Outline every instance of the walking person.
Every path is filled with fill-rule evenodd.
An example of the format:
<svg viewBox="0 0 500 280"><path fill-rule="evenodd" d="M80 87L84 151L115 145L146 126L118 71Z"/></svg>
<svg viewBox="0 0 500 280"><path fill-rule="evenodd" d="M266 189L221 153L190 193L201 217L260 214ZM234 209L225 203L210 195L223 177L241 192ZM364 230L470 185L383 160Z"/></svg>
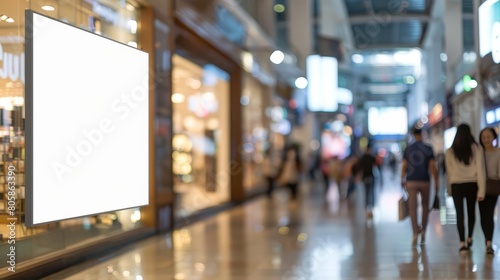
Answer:
<svg viewBox="0 0 500 280"><path fill-rule="evenodd" d="M424 245L429 212L430 184L430 174L433 176L434 184L437 194L438 186L438 176L432 147L422 142L422 130L414 127L413 134L416 141L405 149L402 164L401 178L402 184L408 193L408 199L409 211L413 232L412 245L416 245L420 234L420 243ZM417 210L420 207L417 204L418 198L418 194L420 194L421 207L422 211L421 216L421 222L419 225Z"/></svg>
<svg viewBox="0 0 500 280"><path fill-rule="evenodd" d="M276 171L277 167L276 167L271 147L270 147L266 150L265 154L264 159L262 166L263 174L266 180L267 184L267 189L266 193L268 197L271 197L273 192L275 183Z"/></svg>
<svg viewBox="0 0 500 280"><path fill-rule="evenodd" d="M469 251L473 241L472 237L475 221L475 207L476 201L483 201L485 193L486 176L484 162L483 149L477 143L471 133L469 125L465 124L460 124L457 128L455 137L451 147L446 151L445 160L448 183L448 192L452 197L455 205L457 218L457 227L460 240L460 251L461 253ZM464 212L464 199L466 200L467 208L467 217L468 225L467 240L465 235Z"/></svg>
<svg viewBox="0 0 500 280"><path fill-rule="evenodd" d="M366 148L365 152L359 161L359 166L362 178L363 183L365 188L365 199L366 215L368 219L373 218L373 210L375 203L374 177L374 168L378 168L377 162L376 158L372 154L372 145L373 144L369 143Z"/></svg>
<svg viewBox="0 0 500 280"><path fill-rule="evenodd" d="M292 144L285 149L284 156L280 169L278 173L279 182L285 185L290 189L291 195L291 199L294 200L297 198L298 192L298 187L300 178L300 174L302 169L302 161L300 157L300 150L298 144Z"/></svg>
<svg viewBox="0 0 500 280"><path fill-rule="evenodd" d="M359 169L359 159L355 154L351 154L347 159L345 162L344 169L344 178L347 178L347 183L348 185L346 193L345 199L348 199L349 197L354 191L356 187L356 179Z"/></svg>
<svg viewBox="0 0 500 280"><path fill-rule="evenodd" d="M485 160L487 177L493 179L500 179L500 149L493 146L493 141L499 136L493 127L487 127L482 130L479 135L480 143L484 150L484 154ZM494 212L498 197L497 195L488 195L486 194L483 201L479 202L481 225L486 242L486 254L490 255L494 255L494 251L492 247L492 241L494 230Z"/></svg>
<svg viewBox="0 0 500 280"><path fill-rule="evenodd" d="M330 186L331 182L335 182L339 195L341 192L341 187L343 179L343 164L342 160L340 160L338 156L334 156L329 160L328 165L328 172L329 184Z"/></svg>

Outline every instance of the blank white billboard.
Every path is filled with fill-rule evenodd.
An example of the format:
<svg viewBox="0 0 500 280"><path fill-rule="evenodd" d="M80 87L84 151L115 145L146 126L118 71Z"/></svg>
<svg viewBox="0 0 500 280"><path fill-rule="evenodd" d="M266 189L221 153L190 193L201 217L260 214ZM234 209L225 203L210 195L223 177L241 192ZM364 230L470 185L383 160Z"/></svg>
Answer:
<svg viewBox="0 0 500 280"><path fill-rule="evenodd" d="M479 35L479 52L481 57L487 56L490 52L492 54L492 58L495 63L500 63L500 0L488 0L482 4L479 8L478 13Z"/></svg>
<svg viewBox="0 0 500 280"><path fill-rule="evenodd" d="M338 91L338 63L336 57L328 57L316 55L310 55L307 59L307 77L308 81L307 94L307 100L308 110L314 112L334 112L338 110L338 103L337 99Z"/></svg>
<svg viewBox="0 0 500 280"><path fill-rule="evenodd" d="M406 107L371 107L368 111L368 130L371 135L404 135L408 133L408 113Z"/></svg>
<svg viewBox="0 0 500 280"><path fill-rule="evenodd" d="M27 9L26 14L26 208L26 224L33 225L146 205L149 201L149 117L148 54L144 52L34 12Z"/></svg>

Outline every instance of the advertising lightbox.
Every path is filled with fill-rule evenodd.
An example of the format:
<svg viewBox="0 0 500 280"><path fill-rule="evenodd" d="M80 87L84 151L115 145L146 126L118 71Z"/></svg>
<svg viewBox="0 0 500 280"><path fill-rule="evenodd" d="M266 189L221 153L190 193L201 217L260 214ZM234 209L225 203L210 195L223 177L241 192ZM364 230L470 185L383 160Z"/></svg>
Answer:
<svg viewBox="0 0 500 280"><path fill-rule="evenodd" d="M370 134L374 136L381 135L406 135L408 132L408 113L406 107L371 107L368 111L368 129Z"/></svg>
<svg viewBox="0 0 500 280"><path fill-rule="evenodd" d="M32 11L26 10L26 209L26 222L28 226L147 205L149 201L149 119L148 53L75 27Z"/></svg>
<svg viewBox="0 0 500 280"><path fill-rule="evenodd" d="M307 78L308 82L307 91L307 102L308 110L312 112L334 112L338 110L338 102L337 98L338 94L338 63L336 57L328 57L316 55L310 55L307 59Z"/></svg>
<svg viewBox="0 0 500 280"><path fill-rule="evenodd" d="M478 11L479 31L479 46L480 56L483 57L491 53L492 59L496 64L500 63L500 0L488 0L480 6Z"/></svg>

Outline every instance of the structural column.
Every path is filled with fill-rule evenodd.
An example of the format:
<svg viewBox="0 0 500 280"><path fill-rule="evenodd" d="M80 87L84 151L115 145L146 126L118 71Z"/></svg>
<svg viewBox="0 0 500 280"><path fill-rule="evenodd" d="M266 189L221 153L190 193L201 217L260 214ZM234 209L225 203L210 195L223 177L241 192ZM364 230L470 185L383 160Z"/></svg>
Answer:
<svg viewBox="0 0 500 280"><path fill-rule="evenodd" d="M296 54L298 59L297 64L301 69L305 70L306 61L307 55L312 52L312 38L313 40L312 32L313 28L312 15L312 0L288 0L287 10L288 9L289 42L292 52Z"/></svg>
<svg viewBox="0 0 500 280"><path fill-rule="evenodd" d="M447 89L451 89L454 85L456 81L456 77L454 77L455 69L461 64L463 57L463 35L462 12L462 1L450 0L446 0L446 4L444 16L445 34L445 48L447 56L447 64L446 68L447 72Z"/></svg>

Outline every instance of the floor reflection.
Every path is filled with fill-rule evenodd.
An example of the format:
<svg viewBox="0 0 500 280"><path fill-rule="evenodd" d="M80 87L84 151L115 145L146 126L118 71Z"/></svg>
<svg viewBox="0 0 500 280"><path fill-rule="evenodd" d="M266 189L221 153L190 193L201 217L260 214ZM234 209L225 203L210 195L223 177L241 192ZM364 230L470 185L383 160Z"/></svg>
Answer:
<svg viewBox="0 0 500 280"><path fill-rule="evenodd" d="M444 193L440 193L443 197L440 211L431 211L426 244L415 247L411 245L412 232L409 219L398 221L397 202L401 194L400 183L386 178L383 185L376 185L376 204L373 219L367 219L364 210L364 188L360 183L353 194L347 199L343 196L344 190L334 185L325 197L323 186L319 183L302 184L300 198L290 202L288 190L278 188L272 198L262 197L235 208L166 235L157 236L137 243L127 252L116 257L105 259L90 266L77 266L44 279L213 279L222 280L279 279L283 280L340 279L500 279L500 258L486 256L483 237L478 218L474 234L474 244L471 252L460 256L453 203ZM498 228L494 240L496 250L499 237Z"/></svg>

